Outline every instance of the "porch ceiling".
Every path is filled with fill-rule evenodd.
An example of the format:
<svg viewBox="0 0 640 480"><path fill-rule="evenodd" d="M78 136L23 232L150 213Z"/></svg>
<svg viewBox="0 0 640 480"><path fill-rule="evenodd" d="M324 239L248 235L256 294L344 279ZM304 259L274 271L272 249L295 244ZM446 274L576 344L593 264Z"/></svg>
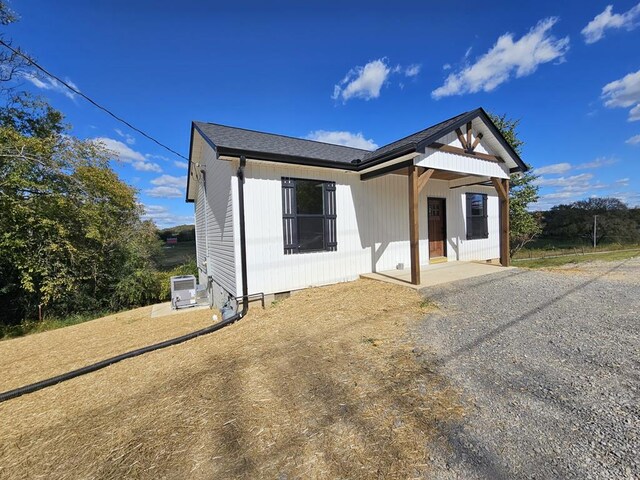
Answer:
<svg viewBox="0 0 640 480"><path fill-rule="evenodd" d="M435 170L430 179L447 180L453 180L470 176L469 174L454 172L443 170ZM409 176L409 167L405 167L388 173L390 174L397 175Z"/></svg>

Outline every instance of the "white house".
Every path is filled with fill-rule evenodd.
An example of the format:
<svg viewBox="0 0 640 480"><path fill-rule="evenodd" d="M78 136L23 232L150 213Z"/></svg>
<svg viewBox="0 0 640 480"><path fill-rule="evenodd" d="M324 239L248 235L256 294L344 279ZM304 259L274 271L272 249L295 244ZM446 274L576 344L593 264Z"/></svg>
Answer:
<svg viewBox="0 0 640 480"><path fill-rule="evenodd" d="M371 151L208 123L194 122L192 128L186 201L195 203L197 258L201 284L208 284L213 303L218 306L247 294L270 294L353 280L363 274L410 267L412 284L420 284L420 266L439 261L498 260L508 266L508 194L510 173L526 171L527 167L503 137L482 108L461 114L375 150Z"/></svg>

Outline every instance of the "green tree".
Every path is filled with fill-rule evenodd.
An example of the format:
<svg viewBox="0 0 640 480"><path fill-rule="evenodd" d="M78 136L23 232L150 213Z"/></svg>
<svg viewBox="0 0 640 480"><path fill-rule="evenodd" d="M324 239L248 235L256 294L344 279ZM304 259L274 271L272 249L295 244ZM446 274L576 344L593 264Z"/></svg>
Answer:
<svg viewBox="0 0 640 480"><path fill-rule="evenodd" d="M166 274L158 274L155 259L159 256L160 245L155 224L142 220L143 211L134 189L120 180L109 164L110 153L100 144L74 137L61 112L54 109L44 100L16 90L14 77L33 75L28 60L0 47L0 177L0 326L19 323L26 319L37 318L39 305L44 306L45 315L55 316L145 305L162 299ZM0 24L5 26L15 21L17 16L0 0ZM10 43L0 31L2 42Z"/></svg>
<svg viewBox="0 0 640 480"><path fill-rule="evenodd" d="M30 100L0 108L0 237L0 311L7 312L11 324L36 315L38 305L43 305L48 313L58 315L109 308L122 308L141 305L157 299L159 288L147 288L155 277L155 260L159 247L155 226L141 220L142 209L137 200L136 191L121 181L108 164L109 153L100 144L75 138L62 126L62 116L40 100L36 102ZM129 278L145 278L147 283L125 280ZM121 292L132 286L138 285L138 291Z"/></svg>
<svg viewBox="0 0 640 480"><path fill-rule="evenodd" d="M554 238L576 240L581 240L590 245L594 242L594 219L597 219L596 244L603 242L607 243L634 244L640 242L640 219L634 209L629 209L625 203L616 198L594 197L584 200L555 206L545 214L544 236Z"/></svg>
<svg viewBox="0 0 640 480"><path fill-rule="evenodd" d="M533 182L537 178L530 168L527 172L512 174L510 180L510 193L509 197L510 205L510 253L511 257L540 234L542 230L539 218L527 209L530 205L539 199L538 186ZM514 150L520 155L524 143L519 137L517 130L520 120L508 119L505 114L500 116L489 114L491 119Z"/></svg>
<svg viewBox="0 0 640 480"><path fill-rule="evenodd" d="M5 48L0 47L0 90L11 90L10 82L28 71L29 62L23 57ZM5 27L17 21L18 17L16 13L8 7L7 2L0 0L0 26ZM4 33L0 31L0 39L11 46L11 40L4 37ZM20 49L16 49L22 53Z"/></svg>

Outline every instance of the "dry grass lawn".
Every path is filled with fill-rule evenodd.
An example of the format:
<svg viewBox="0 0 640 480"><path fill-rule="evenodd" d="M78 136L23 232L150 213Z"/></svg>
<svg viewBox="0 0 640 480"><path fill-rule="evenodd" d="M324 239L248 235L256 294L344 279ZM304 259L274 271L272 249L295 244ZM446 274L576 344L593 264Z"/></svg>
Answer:
<svg viewBox="0 0 640 480"><path fill-rule="evenodd" d="M0 404L0 478L364 478L410 478L428 475L429 444L443 427L464 415L456 391L413 352L407 328L426 312L416 291L375 281L361 281L307 290L263 311L255 305L245 319L216 333L120 363L103 370ZM211 317L208 310L160 319L148 319L148 308L140 310L67 328L4 342L0 345L1 391L6 389L148 343L204 325Z"/></svg>

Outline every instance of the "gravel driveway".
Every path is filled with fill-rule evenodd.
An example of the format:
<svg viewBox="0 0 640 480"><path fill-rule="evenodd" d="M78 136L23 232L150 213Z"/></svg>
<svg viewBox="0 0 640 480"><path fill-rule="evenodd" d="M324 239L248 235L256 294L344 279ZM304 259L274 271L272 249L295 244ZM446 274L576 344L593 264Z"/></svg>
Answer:
<svg viewBox="0 0 640 480"><path fill-rule="evenodd" d="M439 310L427 317L414 334L429 356L462 392L468 415L462 424L444 427L432 460L436 467L435 478L492 478L548 478L640 478L640 257L620 262L596 263L553 271L538 271L517 269L431 288L421 293L438 303Z"/></svg>

